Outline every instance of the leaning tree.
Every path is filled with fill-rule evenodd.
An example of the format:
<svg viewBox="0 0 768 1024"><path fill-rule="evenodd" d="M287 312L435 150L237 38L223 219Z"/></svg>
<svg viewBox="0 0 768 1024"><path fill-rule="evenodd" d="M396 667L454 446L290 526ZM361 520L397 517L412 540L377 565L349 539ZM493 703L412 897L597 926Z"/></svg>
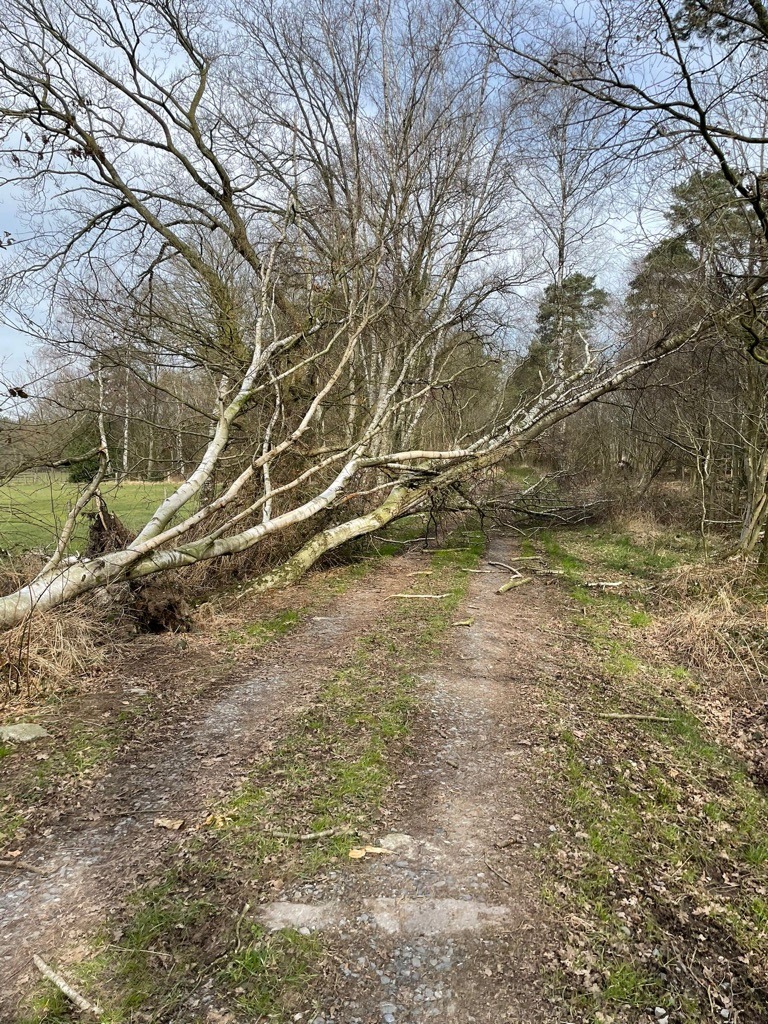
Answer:
<svg viewBox="0 0 768 1024"><path fill-rule="evenodd" d="M137 380L198 416L200 445L186 476L124 548L92 557L67 554L74 524L107 472L107 452L68 518L52 556L33 580L0 600L0 626L115 581L136 579L246 550L279 533L297 537L292 553L262 583L293 580L329 549L377 529L518 450L547 429L699 335L710 322L739 322L745 297L654 337L632 357L620 358L582 338L578 359L573 345L522 403L503 384L505 328L511 297L536 276L520 178L527 168L517 147L526 105L514 78L498 65L498 48L473 38L473 19L453 3L308 0L300 6L263 0L211 4L198 0L4 0L0 6L0 109L6 186L23 195L33 229L4 253L9 308L32 330L100 371L125 369L125 423L132 403L128 380Z"/></svg>

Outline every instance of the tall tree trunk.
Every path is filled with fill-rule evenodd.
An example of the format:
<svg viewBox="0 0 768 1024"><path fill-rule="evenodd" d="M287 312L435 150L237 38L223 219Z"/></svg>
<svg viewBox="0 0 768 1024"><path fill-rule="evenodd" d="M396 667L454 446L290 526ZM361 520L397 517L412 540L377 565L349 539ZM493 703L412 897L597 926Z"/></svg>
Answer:
<svg viewBox="0 0 768 1024"><path fill-rule="evenodd" d="M128 372L127 368L125 372L124 391L123 432L122 455L122 479L127 479L129 468L129 409L128 386Z"/></svg>
<svg viewBox="0 0 768 1024"><path fill-rule="evenodd" d="M112 470L111 460L105 426L104 408L105 402L105 391L102 365L99 363L97 371L98 390L99 398L98 425L99 437L101 450L104 452L106 460L106 475L110 474Z"/></svg>

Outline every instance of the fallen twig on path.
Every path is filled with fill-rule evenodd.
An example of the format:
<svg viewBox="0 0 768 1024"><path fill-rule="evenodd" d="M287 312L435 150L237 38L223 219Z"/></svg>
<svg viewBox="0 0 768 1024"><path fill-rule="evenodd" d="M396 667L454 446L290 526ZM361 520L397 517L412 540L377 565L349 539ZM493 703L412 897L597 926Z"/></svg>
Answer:
<svg viewBox="0 0 768 1024"><path fill-rule="evenodd" d="M83 1012L88 1012L100 1017L103 1012L99 1006L90 1002L69 984L62 976L57 973L38 955L34 954L32 959L41 974L57 988L73 1003Z"/></svg>
<svg viewBox="0 0 768 1024"><path fill-rule="evenodd" d="M558 638L563 638L585 643L588 638L583 635L564 631L554 630L544 627L538 627L541 631Z"/></svg>
<svg viewBox="0 0 768 1024"><path fill-rule="evenodd" d="M111 943L105 948L114 949L120 951L124 951L132 954L141 953L147 955L151 955L169 959L174 959L174 954L163 952L152 949L144 949L133 947L125 947Z"/></svg>
<svg viewBox="0 0 768 1024"><path fill-rule="evenodd" d="M250 902L246 902L237 920L235 928L235 935L236 939L235 950L236 954L240 952L242 948L241 927L244 919L250 909L251 905Z"/></svg>
<svg viewBox="0 0 768 1024"><path fill-rule="evenodd" d="M531 582L531 577L521 577L519 578L515 578L511 580L497 589L496 593L501 594L505 593L515 588Z"/></svg>
<svg viewBox="0 0 768 1024"><path fill-rule="evenodd" d="M0 867L5 868L15 868L33 873L47 878L50 873L26 862L19 860L4 860L0 860Z"/></svg>
<svg viewBox="0 0 768 1024"><path fill-rule="evenodd" d="M505 876L494 867L489 861L486 853L484 856L484 860L486 865L492 872L495 875L506 884L511 887L513 887L513 883Z"/></svg>
<svg viewBox="0 0 768 1024"><path fill-rule="evenodd" d="M470 627L474 624L474 618L467 618L469 619L456 621L450 624L453 627L457 627L461 626Z"/></svg>
<svg viewBox="0 0 768 1024"><path fill-rule="evenodd" d="M444 599L451 595L447 593L439 594L420 594L398 593L391 596L389 599L430 599L439 600Z"/></svg>
<svg viewBox="0 0 768 1024"><path fill-rule="evenodd" d="M303 834L277 830L272 830L268 834L273 836L300 841L305 841L316 840L333 836L342 835L349 831L349 825L342 828L332 828L316 832L312 832Z"/></svg>
<svg viewBox="0 0 768 1024"><path fill-rule="evenodd" d="M503 562L493 561L488 560L487 564L494 566L516 573L520 576L519 570L515 568L515 567Z"/></svg>
<svg viewBox="0 0 768 1024"><path fill-rule="evenodd" d="M406 574L407 577L426 576L433 574L433 570L417 570L419 571L410 572Z"/></svg>

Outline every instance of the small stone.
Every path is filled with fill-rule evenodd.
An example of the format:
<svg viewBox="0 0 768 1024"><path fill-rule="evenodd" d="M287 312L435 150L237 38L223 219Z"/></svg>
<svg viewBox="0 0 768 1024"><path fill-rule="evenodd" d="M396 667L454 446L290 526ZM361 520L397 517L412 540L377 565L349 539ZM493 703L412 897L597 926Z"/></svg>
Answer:
<svg viewBox="0 0 768 1024"><path fill-rule="evenodd" d="M731 1015L731 1009L726 1007L720 1010L720 1017L724 1020L729 1020Z"/></svg>
<svg viewBox="0 0 768 1024"><path fill-rule="evenodd" d="M654 1007L654 1017L658 1020L660 1020L668 1015L668 1012L664 1008L658 1007Z"/></svg>
<svg viewBox="0 0 768 1024"><path fill-rule="evenodd" d="M41 726L29 723L18 723L12 725L0 726L0 741L19 742L27 742L42 738L46 738L50 736L49 732Z"/></svg>

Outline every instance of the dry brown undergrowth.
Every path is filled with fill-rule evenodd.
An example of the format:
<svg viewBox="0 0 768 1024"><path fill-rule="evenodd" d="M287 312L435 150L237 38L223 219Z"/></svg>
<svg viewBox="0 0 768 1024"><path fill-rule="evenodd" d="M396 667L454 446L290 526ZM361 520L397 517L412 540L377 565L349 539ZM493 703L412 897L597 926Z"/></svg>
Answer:
<svg viewBox="0 0 768 1024"><path fill-rule="evenodd" d="M658 641L669 648L690 667L709 673L730 664L739 669L744 682L751 686L765 682L765 666L768 659L768 587L755 575L755 564L741 560L730 561L682 566L666 579L660 589L662 599L671 607L660 619L657 634Z"/></svg>
<svg viewBox="0 0 768 1024"><path fill-rule="evenodd" d="M21 700L35 699L55 692L65 691L75 680L98 672L110 657L118 640L117 630L86 606L77 606L55 613L34 615L19 625L3 632L0 638L0 706Z"/></svg>

